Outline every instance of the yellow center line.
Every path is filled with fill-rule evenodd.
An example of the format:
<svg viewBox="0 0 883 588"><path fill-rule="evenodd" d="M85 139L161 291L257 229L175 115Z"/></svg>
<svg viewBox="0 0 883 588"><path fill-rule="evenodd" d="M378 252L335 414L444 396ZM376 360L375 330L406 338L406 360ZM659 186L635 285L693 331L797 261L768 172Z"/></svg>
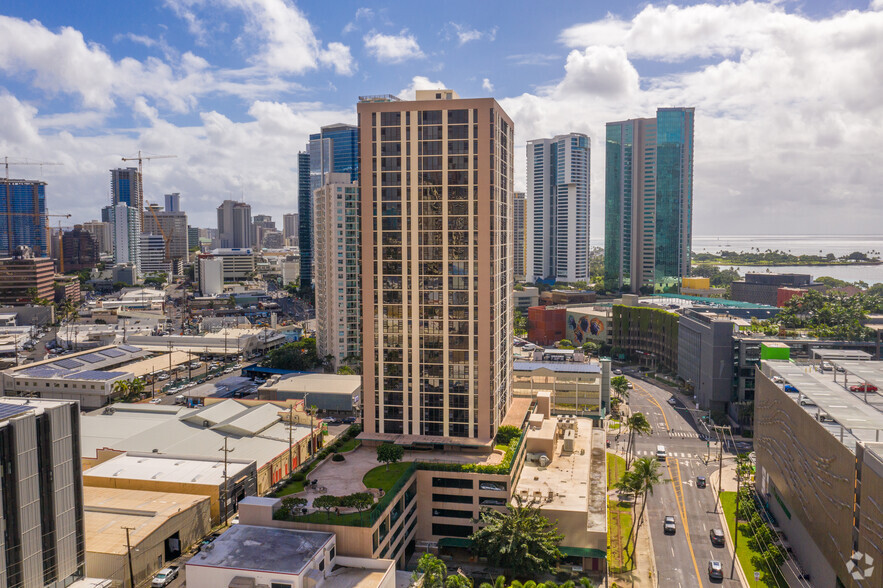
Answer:
<svg viewBox="0 0 883 588"><path fill-rule="evenodd" d="M666 427L666 432L670 431L670 428L665 412L663 408L653 396L653 395L646 390L638 384L633 383L636 389L644 393L647 397L649 401L657 407L660 411L663 417Z"/></svg>
<svg viewBox="0 0 883 588"><path fill-rule="evenodd" d="M683 495L683 486L678 459L671 458L674 465L674 470L677 475L677 481L674 490L678 509L681 516L684 531L694 568L700 588L702 588L702 579L699 570L698 565L690 538L685 499ZM671 463L667 463L673 483L675 478L672 472Z"/></svg>

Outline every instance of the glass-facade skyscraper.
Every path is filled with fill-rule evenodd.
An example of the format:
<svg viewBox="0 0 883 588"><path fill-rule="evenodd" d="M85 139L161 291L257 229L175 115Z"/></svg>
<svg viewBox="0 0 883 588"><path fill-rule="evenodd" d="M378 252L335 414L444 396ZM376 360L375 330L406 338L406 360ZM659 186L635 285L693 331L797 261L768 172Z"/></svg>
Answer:
<svg viewBox="0 0 883 588"><path fill-rule="evenodd" d="M312 196L310 186L310 152L298 152L298 214L299 218L298 235L298 240L300 255L300 286L307 287L312 287L312 268L313 264L312 243L313 236L312 211Z"/></svg>
<svg viewBox="0 0 883 588"><path fill-rule="evenodd" d="M0 255L11 256L16 246L29 246L36 257L44 257L48 255L45 189L46 183L41 181L9 179L0 179Z"/></svg>
<svg viewBox="0 0 883 588"><path fill-rule="evenodd" d="M659 108L656 117L608 123L606 127L605 214L605 289L646 293L670 291L678 286L681 278L689 276L692 237L694 108Z"/></svg>
<svg viewBox="0 0 883 588"><path fill-rule="evenodd" d="M357 125L335 124L322 127L319 133L311 134L305 152L298 155L299 207L299 246L301 254L301 284L313 284L313 243L315 229L313 225L313 192L325 185L328 173L347 174L353 182L359 181L359 154L358 150L359 132ZM308 169L307 184L304 183L303 169Z"/></svg>

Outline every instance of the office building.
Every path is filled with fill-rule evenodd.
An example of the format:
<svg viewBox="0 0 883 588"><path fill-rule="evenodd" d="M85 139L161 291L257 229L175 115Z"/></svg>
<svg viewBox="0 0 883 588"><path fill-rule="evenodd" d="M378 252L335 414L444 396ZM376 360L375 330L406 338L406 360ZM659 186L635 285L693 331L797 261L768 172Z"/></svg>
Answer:
<svg viewBox="0 0 883 588"><path fill-rule="evenodd" d="M188 241L188 250L192 249L200 246L200 228L194 227L188 225L187 229Z"/></svg>
<svg viewBox="0 0 883 588"><path fill-rule="evenodd" d="M276 229L275 223L270 215L256 215L253 217L252 228L252 247L261 248L263 243L265 233L268 231L275 231Z"/></svg>
<svg viewBox="0 0 883 588"><path fill-rule="evenodd" d="M545 279L554 282L588 281L589 277L590 139L584 134L573 133L552 138L527 141L527 156L526 225L529 229L525 238L528 260L527 274L531 281Z"/></svg>
<svg viewBox="0 0 883 588"><path fill-rule="evenodd" d="M112 254L113 250L113 231L109 222L93 220L82 224L83 228L91 233L96 241L100 255L107 254Z"/></svg>
<svg viewBox="0 0 883 588"><path fill-rule="evenodd" d="M298 153L298 240L301 255L300 272L300 285L305 288L312 287L312 280L313 276L312 269L313 262L312 245L313 226L312 221L312 195L310 187L310 155L308 151Z"/></svg>
<svg viewBox="0 0 883 588"><path fill-rule="evenodd" d="M315 302L317 325L317 347L320 357L332 356L336 368L345 365L348 358L358 357L361 352L361 298L360 207L358 183L350 180L349 174L328 174L324 185L313 192L314 232Z"/></svg>
<svg viewBox="0 0 883 588"><path fill-rule="evenodd" d="M764 360L757 372L757 396L754 404L756 471L753 483L757 498L772 515L773 534L782 538L782 550L789 561L782 566L789 585L799 585L797 581L788 582L794 572L810 577L813 586L841 586L847 588L880 586L883 573L879 562L883 559L883 443L883 406L877 393L860 392L861 386L883 387L883 362L829 358L832 368L821 371L818 363L801 364L786 360Z"/></svg>
<svg viewBox="0 0 883 588"><path fill-rule="evenodd" d="M29 247L37 257L49 256L49 248L47 242L47 225L45 192L46 182L3 178L0 181L0 255L12 255L16 247L21 246Z"/></svg>
<svg viewBox="0 0 883 588"><path fill-rule="evenodd" d="M57 303L68 301L78 304L82 301L82 295L79 278L72 275L56 275L54 279L54 301Z"/></svg>
<svg viewBox="0 0 883 588"><path fill-rule="evenodd" d="M285 240L287 246L298 246L299 216L297 213L289 213L283 215L283 237Z"/></svg>
<svg viewBox="0 0 883 588"><path fill-rule="evenodd" d="M819 290L824 290L825 286L820 283L813 282L810 274L779 274L757 273L746 273L744 278L733 282L731 286L731 299L741 301L772 306L779 306L779 290L783 288L798 289L805 291L812 289Z"/></svg>
<svg viewBox="0 0 883 588"><path fill-rule="evenodd" d="M165 273L171 276L171 264L166 259L164 238L160 235L144 233L140 235L140 262L139 269L142 275L148 275L161 273Z"/></svg>
<svg viewBox="0 0 883 588"><path fill-rule="evenodd" d="M526 197L524 192L515 192L513 202L513 251L514 259L513 268L516 280L525 280L526 258Z"/></svg>
<svg viewBox="0 0 883 588"><path fill-rule="evenodd" d="M256 257L253 250L248 248L241 249L216 249L207 253L199 254L194 265L195 271L195 280L199 285L203 296L212 296L222 293L224 283L245 281L254 278L256 269Z"/></svg>
<svg viewBox="0 0 883 588"><path fill-rule="evenodd" d="M163 211L158 205L150 205L145 215L144 222L144 232L155 235L161 235L163 239L168 241L168 247L164 257L166 261L181 260L188 261L190 244L186 213L179 211Z"/></svg>
<svg viewBox="0 0 883 588"><path fill-rule="evenodd" d="M84 504L79 454L80 410L77 402L18 398L0 398L0 464L3 474L3 482L0 488L3 518L3 555L0 559L0 586L32 588L67 586L84 575L85 555Z"/></svg>
<svg viewBox="0 0 883 588"><path fill-rule="evenodd" d="M606 131L605 214L605 289L635 292L676 291L681 278L689 276L692 238L694 108L658 108L656 117L607 123Z"/></svg>
<svg viewBox="0 0 883 588"><path fill-rule="evenodd" d="M358 127L344 124L335 124L321 128L319 133L311 134L306 152L298 154L299 170L299 246L301 250L301 283L312 287L314 278L314 221L312 217L313 206L312 201L314 191L322 186L328 173L341 173L348 174L352 182L359 181ZM309 174L305 176L303 170L309 170Z"/></svg>
<svg viewBox="0 0 883 588"><path fill-rule="evenodd" d="M300 257L299 253L292 253L286 255L284 259L280 262L280 267L282 283L285 286L292 283L296 283L300 276Z"/></svg>
<svg viewBox="0 0 883 588"><path fill-rule="evenodd" d="M284 248L285 246L284 240L282 232L274 229L264 229L261 245L262 249L271 250L279 250Z"/></svg>
<svg viewBox="0 0 883 588"><path fill-rule="evenodd" d="M126 204L137 212L137 220L139 231L143 224L143 215L144 207L142 177L137 168L119 168L111 170L111 204L116 205L122 203Z"/></svg>
<svg viewBox="0 0 883 588"><path fill-rule="evenodd" d="M132 263L137 269L140 264L140 246L141 224L138 218L138 211L122 202L105 208L102 211L102 216L107 218L112 228L113 259L115 264L121 264Z"/></svg>
<svg viewBox="0 0 883 588"><path fill-rule="evenodd" d="M180 199L180 193L172 193L164 195L165 207L166 212L181 212Z"/></svg>
<svg viewBox="0 0 883 588"><path fill-rule="evenodd" d="M394 97L361 99L358 105L360 148L362 231L362 356L365 387L363 402L364 436L386 438L391 434L423 436L440 439L468 439L477 444L490 443L510 405L513 324L511 251L514 135L513 123L494 99L459 99L452 90L418 91L414 101L401 101Z"/></svg>
<svg viewBox="0 0 883 588"><path fill-rule="evenodd" d="M35 296L39 299L53 300L54 296L53 282L54 266L52 260L46 257L35 257L27 246L18 246L14 251L12 257L0 258L0 304L7 305L19 305L32 303Z"/></svg>
<svg viewBox="0 0 883 588"><path fill-rule="evenodd" d="M100 260L98 243L94 236L81 225L75 225L73 230L64 232L62 236L62 263L59 268L62 273L95 268Z"/></svg>
<svg viewBox="0 0 883 588"><path fill-rule="evenodd" d="M221 248L247 248L251 246L252 231L251 208L247 203L230 200L225 200L217 209L219 239Z"/></svg>

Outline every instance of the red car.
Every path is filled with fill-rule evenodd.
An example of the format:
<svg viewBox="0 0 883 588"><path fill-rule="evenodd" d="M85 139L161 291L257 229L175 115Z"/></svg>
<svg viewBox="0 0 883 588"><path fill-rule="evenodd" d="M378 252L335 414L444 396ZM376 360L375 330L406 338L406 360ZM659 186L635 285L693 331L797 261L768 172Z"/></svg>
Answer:
<svg viewBox="0 0 883 588"><path fill-rule="evenodd" d="M852 392L876 392L878 391L877 387L871 384L863 384L861 385L856 385L850 386L849 390Z"/></svg>

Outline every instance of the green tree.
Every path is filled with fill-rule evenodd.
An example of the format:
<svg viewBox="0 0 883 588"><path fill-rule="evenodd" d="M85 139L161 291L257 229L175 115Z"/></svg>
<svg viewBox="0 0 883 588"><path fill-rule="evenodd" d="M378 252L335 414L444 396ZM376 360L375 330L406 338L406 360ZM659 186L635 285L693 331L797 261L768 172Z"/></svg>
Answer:
<svg viewBox="0 0 883 588"><path fill-rule="evenodd" d="M444 562L437 557L427 552L421 557L415 570L412 576L412 580L416 583L422 576L423 588L444 588L448 570Z"/></svg>
<svg viewBox="0 0 883 588"><path fill-rule="evenodd" d="M372 494L368 492L358 492L342 497L341 498L341 506L349 508L355 508L360 514L369 509L374 505L374 498Z"/></svg>
<svg viewBox="0 0 883 588"><path fill-rule="evenodd" d="M627 446L627 461L626 468L630 467L632 455L634 447L634 439L636 434L642 436L651 434L652 428L649 422L641 412L636 412L629 417L626 422L629 428L629 434Z"/></svg>
<svg viewBox="0 0 883 588"><path fill-rule="evenodd" d="M627 399L629 394L629 390L628 386L629 382L625 376L616 376L610 379L610 383L611 387L616 395L625 401Z"/></svg>
<svg viewBox="0 0 883 588"><path fill-rule="evenodd" d="M328 517L330 520L330 509L340 506L340 498L336 496L327 494L323 494L314 499L312 505L315 508L319 508L325 510Z"/></svg>
<svg viewBox="0 0 883 588"><path fill-rule="evenodd" d="M560 349L574 349L575 345L568 339L563 339L557 342L557 347Z"/></svg>
<svg viewBox="0 0 883 588"><path fill-rule="evenodd" d="M227 299L227 304L228 308L235 308L237 304L236 297L232 295Z"/></svg>
<svg viewBox="0 0 883 588"><path fill-rule="evenodd" d="M133 399L138 397L145 389L145 382L140 378L136 377L129 383L128 387L128 391L130 395Z"/></svg>
<svg viewBox="0 0 883 588"><path fill-rule="evenodd" d="M129 388L129 381L125 380L118 380L112 384L111 390L116 396L120 398L124 398L128 394Z"/></svg>
<svg viewBox="0 0 883 588"><path fill-rule="evenodd" d="M447 577L445 581L444 588L473 588L473 580L461 573L455 573Z"/></svg>
<svg viewBox="0 0 883 588"><path fill-rule="evenodd" d="M482 526L472 534L472 551L480 557L486 557L490 565L504 568L519 576L534 576L551 572L562 555L558 547L563 537L552 524L532 502L525 505L516 494L516 505L506 504L506 512L484 508L479 516Z"/></svg>
<svg viewBox="0 0 883 588"><path fill-rule="evenodd" d="M295 516L297 512L307 504L307 500L303 498L294 496L288 496L283 498L281 504L281 508L287 512L289 516Z"/></svg>
<svg viewBox="0 0 883 588"><path fill-rule="evenodd" d="M521 310L515 310L513 314L514 320L514 334L518 337L526 337L528 333L528 323L527 318Z"/></svg>
<svg viewBox="0 0 883 588"><path fill-rule="evenodd" d="M397 463L404 457L404 450L402 446L389 443L383 443L377 447L377 458L378 462L386 464L386 470L388 471L390 463Z"/></svg>
<svg viewBox="0 0 883 588"><path fill-rule="evenodd" d="M519 437L522 433L522 430L518 427L514 425L501 425L498 429L495 438L496 443L508 446L512 439Z"/></svg>
<svg viewBox="0 0 883 588"><path fill-rule="evenodd" d="M337 375L357 375L356 370L350 366L344 365L337 369Z"/></svg>
<svg viewBox="0 0 883 588"><path fill-rule="evenodd" d="M653 495L654 488L661 482L661 476L659 472L659 463L655 459L647 458L640 458L633 463L632 474L634 477L634 484L641 498L641 509L639 514L633 518L633 525L634 533L629 532L632 543L631 558L633 562L637 562L635 555L637 539L646 506L648 496Z"/></svg>
<svg viewBox="0 0 883 588"><path fill-rule="evenodd" d="M273 350L271 350L263 364L263 366L280 369L286 369L298 371L304 371L312 369L321 365L316 348L316 342L315 338L306 338L299 341L285 344Z"/></svg>

